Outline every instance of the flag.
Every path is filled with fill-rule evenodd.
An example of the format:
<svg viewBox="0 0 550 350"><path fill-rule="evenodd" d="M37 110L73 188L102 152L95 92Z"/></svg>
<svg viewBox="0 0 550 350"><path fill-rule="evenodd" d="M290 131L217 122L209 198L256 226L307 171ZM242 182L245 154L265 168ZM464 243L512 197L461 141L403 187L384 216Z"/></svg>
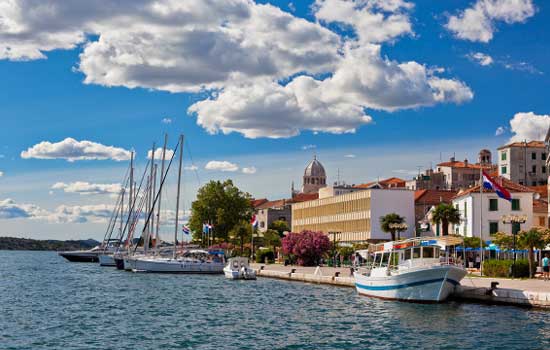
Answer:
<svg viewBox="0 0 550 350"><path fill-rule="evenodd" d="M501 198L506 200L511 201L512 199L510 192L500 185L492 178L483 171L483 187L486 189L495 191L497 195Z"/></svg>
<svg viewBox="0 0 550 350"><path fill-rule="evenodd" d="M191 232L189 227L187 225L183 225L182 230L185 235L190 235Z"/></svg>
<svg viewBox="0 0 550 350"><path fill-rule="evenodd" d="M258 227L258 223L257 216L254 214L251 219L251 224L254 229L256 229Z"/></svg>

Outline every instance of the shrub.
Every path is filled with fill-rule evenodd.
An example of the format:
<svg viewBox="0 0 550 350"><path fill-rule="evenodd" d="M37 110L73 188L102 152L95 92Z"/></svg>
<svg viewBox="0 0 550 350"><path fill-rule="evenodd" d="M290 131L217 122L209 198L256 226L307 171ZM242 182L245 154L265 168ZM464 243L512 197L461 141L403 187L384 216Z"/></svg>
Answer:
<svg viewBox="0 0 550 350"><path fill-rule="evenodd" d="M485 260L483 266L483 271L486 276L493 277L515 277L522 278L529 277L529 263L527 259L520 259L516 261L514 271L511 270L514 264L512 260ZM533 268L536 270L536 267Z"/></svg>
<svg viewBox="0 0 550 350"><path fill-rule="evenodd" d="M269 249L262 249L256 252L256 262L259 263L263 263L266 261L266 257L268 263L273 263L275 259L275 255L273 251Z"/></svg>
<svg viewBox="0 0 550 350"><path fill-rule="evenodd" d="M319 263L324 254L326 254L330 249L331 243L328 237L321 232L304 231L300 233L290 233L282 239L282 248L283 254L287 255L291 261L297 260L296 261L299 265L306 266L313 266Z"/></svg>

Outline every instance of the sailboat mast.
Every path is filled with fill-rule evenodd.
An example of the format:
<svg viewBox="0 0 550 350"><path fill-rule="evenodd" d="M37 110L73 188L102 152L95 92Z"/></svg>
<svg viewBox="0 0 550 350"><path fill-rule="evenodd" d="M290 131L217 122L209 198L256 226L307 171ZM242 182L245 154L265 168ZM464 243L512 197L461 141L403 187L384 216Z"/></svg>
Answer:
<svg viewBox="0 0 550 350"><path fill-rule="evenodd" d="M157 171L157 164L154 164L154 167L152 181L152 185L153 185L151 195L153 201L152 203L151 214L150 235L150 240L154 237L155 219L154 210L155 210L154 206L156 204L154 200L153 200L156 195L156 191ZM156 237L155 240L156 242Z"/></svg>
<svg viewBox="0 0 550 350"><path fill-rule="evenodd" d="M134 170L133 165L134 152L132 150L131 154L130 167L130 179L129 192L128 213L128 222L132 223L131 220L133 202L134 194L133 186L134 184L134 178L133 174ZM131 229L131 225L128 227L127 242L128 254L130 251Z"/></svg>
<svg viewBox="0 0 550 350"><path fill-rule="evenodd" d="M175 222L174 241L174 245L173 258L175 259L176 255L177 245L177 238L179 222L178 223L179 215L179 206L180 198L181 180L182 171L183 153L183 146L184 136L180 134L179 147L179 164L178 175L177 194L176 205Z"/></svg>
<svg viewBox="0 0 550 350"><path fill-rule="evenodd" d="M161 170L161 175L160 177L161 181L161 185L159 185L158 203L157 208L156 234L155 237L156 237L155 244L155 254L159 253L158 252L157 249L157 245L159 242L159 237L160 215L161 208L162 188L162 181L165 175L164 172L165 167L165 163L166 149L168 140L168 136L169 135L165 134L163 149L162 155Z"/></svg>
<svg viewBox="0 0 550 350"><path fill-rule="evenodd" d="M120 218L119 233L119 237L122 237L123 233L123 224L124 220L123 216L124 212L124 202L125 188L122 188L121 191L120 213ZM126 185L125 183L124 186Z"/></svg>

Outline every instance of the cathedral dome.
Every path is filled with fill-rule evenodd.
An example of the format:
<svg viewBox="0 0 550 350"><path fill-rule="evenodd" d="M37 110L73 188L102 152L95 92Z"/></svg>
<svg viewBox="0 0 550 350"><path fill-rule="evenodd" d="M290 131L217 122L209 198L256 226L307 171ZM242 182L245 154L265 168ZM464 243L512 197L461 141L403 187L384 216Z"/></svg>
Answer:
<svg viewBox="0 0 550 350"><path fill-rule="evenodd" d="M326 177L325 169L324 168L322 164L314 157L312 161L309 163L305 169L304 173L304 177Z"/></svg>

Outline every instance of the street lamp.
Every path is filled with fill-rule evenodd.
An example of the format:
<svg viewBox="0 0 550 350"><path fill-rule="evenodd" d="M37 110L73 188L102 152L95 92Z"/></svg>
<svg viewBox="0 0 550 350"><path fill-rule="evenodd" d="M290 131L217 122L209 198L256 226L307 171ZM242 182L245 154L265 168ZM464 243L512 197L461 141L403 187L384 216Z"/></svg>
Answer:
<svg viewBox="0 0 550 350"><path fill-rule="evenodd" d="M395 230L398 234L398 239L400 239L400 232L403 232L407 230L408 229L408 225L405 223L391 223L387 226L392 230Z"/></svg>
<svg viewBox="0 0 550 350"><path fill-rule="evenodd" d="M511 224L512 226L513 244L513 273L515 273L516 253L516 236L519 230L519 226L527 221L527 216L525 215L504 215L501 219L503 224Z"/></svg>

